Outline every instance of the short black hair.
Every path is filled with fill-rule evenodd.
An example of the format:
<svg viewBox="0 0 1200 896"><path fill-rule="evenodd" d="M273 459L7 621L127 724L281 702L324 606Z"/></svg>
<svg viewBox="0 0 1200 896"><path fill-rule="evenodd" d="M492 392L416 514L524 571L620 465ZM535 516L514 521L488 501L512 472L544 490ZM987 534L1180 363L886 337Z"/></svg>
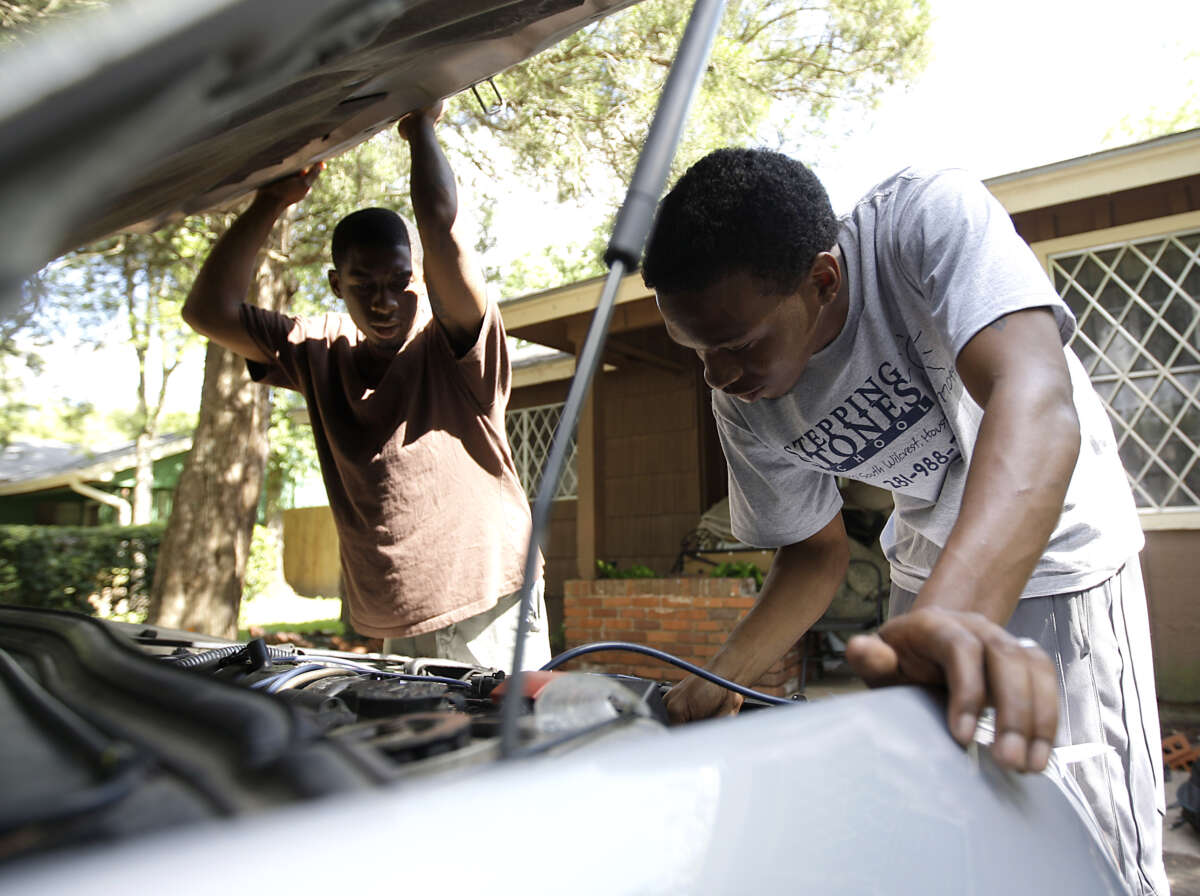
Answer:
<svg viewBox="0 0 1200 896"><path fill-rule="evenodd" d="M809 167L785 155L764 149L727 148L714 151L691 166L659 204L656 221L643 259L643 279L647 286L662 292L692 291L706 287L730 274L746 271L769 282L785 294L799 289L819 253L833 248L838 224L825 189Z"/></svg>
<svg viewBox="0 0 1200 896"><path fill-rule="evenodd" d="M342 218L336 226L331 239L331 252L333 264L336 269L343 262L350 247L356 245L388 248L399 245L412 250L408 229L400 215L389 209L373 207L356 211Z"/></svg>

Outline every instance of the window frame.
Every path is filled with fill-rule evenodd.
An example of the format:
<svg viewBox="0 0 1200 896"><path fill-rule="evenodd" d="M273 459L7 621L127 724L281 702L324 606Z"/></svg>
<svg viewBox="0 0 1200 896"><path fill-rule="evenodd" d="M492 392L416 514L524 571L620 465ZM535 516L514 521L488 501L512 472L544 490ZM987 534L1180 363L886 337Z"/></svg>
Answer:
<svg viewBox="0 0 1200 896"><path fill-rule="evenodd" d="M540 485L540 479L545 467L551 442L557 426L548 433L548 438L544 441L545 450L540 456L531 459L537 466L528 470L528 462L523 453L519 453L518 446L513 444L510 428L510 418L514 415L530 415L534 412L544 412L556 409L559 413L559 421L566 402L551 402L544 404L507 408L505 412L505 430L519 478L531 502L537 495L530 490ZM573 437L563 476L557 486L553 501L578 500L579 485L578 468L578 441Z"/></svg>
<svg viewBox="0 0 1200 896"><path fill-rule="evenodd" d="M1072 252L1093 251L1115 244L1166 237L1179 232L1200 229L1200 210L1174 215L1035 242L1029 245L1053 286L1054 280L1050 262L1051 256ZM1139 517L1143 530L1187 530L1200 529L1200 508L1138 508Z"/></svg>

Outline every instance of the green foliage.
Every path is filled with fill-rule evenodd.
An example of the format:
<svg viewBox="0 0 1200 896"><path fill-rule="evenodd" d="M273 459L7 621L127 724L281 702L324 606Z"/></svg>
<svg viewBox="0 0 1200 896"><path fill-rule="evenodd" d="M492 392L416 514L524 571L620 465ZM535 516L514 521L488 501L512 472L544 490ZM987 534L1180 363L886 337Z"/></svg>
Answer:
<svg viewBox="0 0 1200 896"><path fill-rule="evenodd" d="M22 300L11 309L11 313L0 316L0 448L6 446L15 434L25 432L36 408L25 400L20 384L24 374L34 378L44 370L44 362L41 353L50 340L40 337L31 326L39 314L47 293L39 274L24 284Z"/></svg>
<svg viewBox="0 0 1200 896"><path fill-rule="evenodd" d="M264 511L267 521L274 521L284 506L293 506L288 489L313 477L320 471L311 427L304 421L305 402L300 394L290 390L276 389L273 393L269 434L269 451L266 464L264 489L265 501Z"/></svg>
<svg viewBox="0 0 1200 896"><path fill-rule="evenodd" d="M145 618L156 559L164 528L162 524L132 527L0 526L0 601L27 606L67 610L109 618L118 617L140 620Z"/></svg>
<svg viewBox="0 0 1200 896"><path fill-rule="evenodd" d="M281 550L280 540L275 531L266 526L256 525L253 532L245 572L243 587L243 600L250 600L267 592L278 580L279 559Z"/></svg>
<svg viewBox="0 0 1200 896"><path fill-rule="evenodd" d="M555 656L560 653L564 652L567 648L566 628L565 623L557 626L554 630L549 633L548 638L550 646L551 655Z"/></svg>
<svg viewBox="0 0 1200 896"><path fill-rule="evenodd" d="M1164 91L1169 98L1165 100L1161 97L1155 98L1143 114L1136 116L1127 116L1107 132L1104 139L1105 145L1119 145L1146 140L1179 132L1200 126L1200 77L1192 76L1182 90ZM1200 51L1193 51L1184 55L1192 71L1200 70Z"/></svg>
<svg viewBox="0 0 1200 896"><path fill-rule="evenodd" d="M764 577L762 571L755 563L747 561L739 561L735 562L725 562L717 564L710 570L709 577L720 578L754 578L757 588L761 589Z"/></svg>
<svg viewBox="0 0 1200 896"><path fill-rule="evenodd" d="M526 253L501 270L486 270L485 273L491 281L499 281L500 295L506 298L519 296L601 275L605 270L602 259L606 243L606 234L597 233L588 244L573 243L555 244L544 249Z"/></svg>
<svg viewBox="0 0 1200 896"><path fill-rule="evenodd" d="M370 140L336 158L329 160L307 196L293 208L289 220L289 231L285 247L298 288L291 309L297 314L311 314L343 309L342 303L330 293L326 272L331 265L330 242L333 230L342 217L361 208L375 206L390 208L404 217L412 229L412 214L409 199L409 152L407 143L390 127Z"/></svg>
<svg viewBox="0 0 1200 896"><path fill-rule="evenodd" d="M302 635L346 636L346 625L339 619L325 619L298 623L275 623L263 625L254 625L252 635L251 628L239 628L238 636L239 640L248 640L252 637L281 633L291 633Z"/></svg>
<svg viewBox="0 0 1200 896"><path fill-rule="evenodd" d="M0 346L9 345L12 357L22 357L15 334L34 347L52 342L86 351L112 342L115 330L119 344L131 353L136 362L136 381L129 383L127 406L105 415L87 403L68 398L21 412L18 391L0 395L0 402L19 411L9 415L15 431L90 448L159 435L167 425L180 430L178 415L168 424L164 416L169 382L187 353L199 350L202 340L181 322L181 309L194 273L220 219L197 217L173 223L153 233L119 235L78 250L48 265L26 287L35 300L36 313L28 315ZM135 487L134 520L149 518L148 483L143 479ZM36 348L23 352L26 363L38 360Z"/></svg>
<svg viewBox="0 0 1200 896"><path fill-rule="evenodd" d="M619 568L612 562L597 560L597 578L604 579L635 579L658 578L658 573L645 565L637 564L629 567Z"/></svg>
<svg viewBox="0 0 1200 896"><path fill-rule="evenodd" d="M4 357L0 352L0 449L6 447L17 433L21 433L27 430L29 414L35 409L20 396L17 386L18 376L14 374L14 370L22 366L22 362Z"/></svg>
<svg viewBox="0 0 1200 896"><path fill-rule="evenodd" d="M562 201L589 196L613 200L630 178L692 4L691 0L648 0L600 20L496 78L506 104L502 113L488 116L469 92L461 95L449 106L449 119L461 134L456 149L495 180L512 167L540 186L550 177ZM926 0L814 0L733 0L727 6L706 73L676 158L674 176L702 154L721 145L754 143L799 144L802 131L816 137L829 114L849 108L872 108L885 88L914 75L924 66L930 14Z"/></svg>
<svg viewBox="0 0 1200 896"><path fill-rule="evenodd" d="M130 441L128 424L133 412L117 411L106 415L98 410L90 401L74 399L65 395L56 403L46 403L36 407L27 403L21 398L15 398L15 407L24 408L12 430L14 437L60 442L87 450L101 449ZM188 431L188 426L169 427L169 431Z"/></svg>
<svg viewBox="0 0 1200 896"><path fill-rule="evenodd" d="M66 18L103 9L109 5L108 0L0 0L0 48L20 43L47 25Z"/></svg>

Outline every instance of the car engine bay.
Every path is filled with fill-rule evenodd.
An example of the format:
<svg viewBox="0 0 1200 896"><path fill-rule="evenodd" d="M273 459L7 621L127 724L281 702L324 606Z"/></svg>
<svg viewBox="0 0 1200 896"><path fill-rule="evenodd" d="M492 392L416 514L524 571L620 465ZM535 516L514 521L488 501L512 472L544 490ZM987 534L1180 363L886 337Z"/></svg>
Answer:
<svg viewBox="0 0 1200 896"><path fill-rule="evenodd" d="M391 785L398 781L496 760L499 755L500 707L507 689L505 672L438 659L356 654L266 645L261 638L240 644L144 625L104 621L67 612L0 606L0 668L4 753L23 760L5 764L0 785L8 796L0 820L0 859L121 838L206 818L244 815L293 802ZM641 678L580 672L525 672L519 732L523 755L566 751L627 729L666 728L666 684ZM768 705L749 698L748 709Z"/></svg>

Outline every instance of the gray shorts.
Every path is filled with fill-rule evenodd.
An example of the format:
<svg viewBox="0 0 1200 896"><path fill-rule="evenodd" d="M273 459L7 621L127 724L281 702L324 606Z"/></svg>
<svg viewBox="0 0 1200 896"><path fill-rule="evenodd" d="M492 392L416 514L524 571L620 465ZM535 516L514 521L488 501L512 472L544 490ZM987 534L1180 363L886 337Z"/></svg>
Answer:
<svg viewBox="0 0 1200 896"><path fill-rule="evenodd" d="M1083 592L1023 599L1006 627L1013 635L1035 639L1054 661L1059 673L1060 722L1056 744L1108 743L1117 753L1078 761L1070 767L1132 893L1167 896L1169 889L1162 854L1162 827L1165 810L1161 742L1144 587L1139 563L1135 557L1109 580ZM889 616L910 610L916 596L892 585Z"/></svg>
<svg viewBox="0 0 1200 896"><path fill-rule="evenodd" d="M500 598L492 608L469 618L422 635L384 639L383 653L414 657L434 657L509 671L512 661L517 627L520 590ZM525 669L538 669L551 659L544 596L544 580L540 579L534 584L533 603L530 611L522 664Z"/></svg>

